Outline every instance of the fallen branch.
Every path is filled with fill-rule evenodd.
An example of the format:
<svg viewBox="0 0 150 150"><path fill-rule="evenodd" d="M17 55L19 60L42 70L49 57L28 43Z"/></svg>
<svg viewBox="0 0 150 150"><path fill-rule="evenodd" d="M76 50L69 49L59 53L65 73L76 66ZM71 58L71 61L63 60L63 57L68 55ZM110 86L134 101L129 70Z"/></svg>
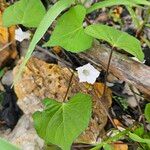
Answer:
<svg viewBox="0 0 150 150"><path fill-rule="evenodd" d="M128 57L127 56L116 51L114 51L112 57L110 66L109 71L111 73L115 76L122 80L127 82L132 85L133 85L139 89L142 92L148 95L150 95L150 67L147 66ZM95 44L92 49L88 51L85 53L80 53L79 56L102 68L105 70L106 70L110 53L110 49L103 46L98 45L100 44Z"/></svg>

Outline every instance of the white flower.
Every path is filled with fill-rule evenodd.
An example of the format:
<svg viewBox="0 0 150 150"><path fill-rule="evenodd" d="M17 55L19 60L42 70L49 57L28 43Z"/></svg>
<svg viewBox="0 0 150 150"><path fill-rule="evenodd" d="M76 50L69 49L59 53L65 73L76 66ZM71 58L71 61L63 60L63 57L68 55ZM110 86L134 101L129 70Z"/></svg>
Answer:
<svg viewBox="0 0 150 150"><path fill-rule="evenodd" d="M78 72L79 82L87 82L91 84L93 84L96 80L97 78L100 74L100 72L96 69L89 63L85 65L80 67L76 68L77 72Z"/></svg>
<svg viewBox="0 0 150 150"><path fill-rule="evenodd" d="M21 42L25 39L30 39L31 34L28 32L23 32L21 28L19 28L15 30L15 39L20 42Z"/></svg>

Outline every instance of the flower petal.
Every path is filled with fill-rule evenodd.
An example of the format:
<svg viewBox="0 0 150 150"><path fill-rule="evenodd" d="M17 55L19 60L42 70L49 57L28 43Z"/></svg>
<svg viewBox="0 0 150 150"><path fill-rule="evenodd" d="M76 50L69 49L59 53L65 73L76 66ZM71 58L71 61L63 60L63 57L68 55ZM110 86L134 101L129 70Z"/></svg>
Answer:
<svg viewBox="0 0 150 150"><path fill-rule="evenodd" d="M80 67L76 68L77 72L78 72L79 82L87 82L91 84L93 84L96 80L100 73L97 69L96 69L89 63L85 65Z"/></svg>
<svg viewBox="0 0 150 150"><path fill-rule="evenodd" d="M31 34L28 32L23 32L21 28L19 28L15 30L15 39L20 42L21 42L25 39L30 39Z"/></svg>

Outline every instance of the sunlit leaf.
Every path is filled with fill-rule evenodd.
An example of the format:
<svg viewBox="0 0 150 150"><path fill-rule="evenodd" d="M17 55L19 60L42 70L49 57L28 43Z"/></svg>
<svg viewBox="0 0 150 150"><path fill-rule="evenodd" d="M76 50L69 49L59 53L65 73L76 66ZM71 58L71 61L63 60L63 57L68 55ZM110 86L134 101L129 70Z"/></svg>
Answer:
<svg viewBox="0 0 150 150"><path fill-rule="evenodd" d="M46 12L46 11L41 1L39 0L21 0L10 6L4 11L3 18L3 25L8 27L12 25L21 24L27 27L37 27L39 24L41 20L44 16Z"/></svg>
<svg viewBox="0 0 150 150"><path fill-rule="evenodd" d="M49 42L45 45L48 46L60 46L69 51L74 52L79 52L87 49L91 47L92 41L92 37L91 37L84 32L83 23L86 13L86 9L81 5L76 5L78 6L73 7L62 16L59 18L57 24L51 37Z"/></svg>
<svg viewBox="0 0 150 150"><path fill-rule="evenodd" d="M46 107L44 111L34 113L33 117L34 119L35 128L39 136L44 139L47 143L51 143L60 147L64 150L70 150L71 145L76 138L87 128L91 115L92 108L91 97L88 95L80 93L79 93L74 96L66 103L61 103L56 101L52 99L46 99L45 98L44 103Z"/></svg>
<svg viewBox="0 0 150 150"><path fill-rule="evenodd" d="M110 44L113 46L111 47L117 47L124 50L129 53L136 57L140 60L142 61L144 59L144 55L142 51L140 41L138 40L134 37L124 32L118 30L112 27L106 25L98 24L100 25L96 24L98 25L92 25L88 26L85 30L85 32L91 36L92 36L98 39L106 41Z"/></svg>

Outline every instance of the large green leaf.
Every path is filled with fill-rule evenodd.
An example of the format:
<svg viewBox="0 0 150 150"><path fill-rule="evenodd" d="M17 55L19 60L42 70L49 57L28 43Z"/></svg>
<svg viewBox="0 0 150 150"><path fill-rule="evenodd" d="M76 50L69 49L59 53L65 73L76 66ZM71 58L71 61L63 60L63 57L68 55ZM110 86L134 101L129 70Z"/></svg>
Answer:
<svg viewBox="0 0 150 150"><path fill-rule="evenodd" d="M14 83L18 81L19 77L20 77L23 70L27 62L31 56L32 52L33 52L36 45L45 33L54 20L57 18L60 13L71 5L74 1L75 0L61 0L59 1L52 6L48 11L40 23L37 29L29 46L28 50L24 59L19 69L19 71L17 75L14 80Z"/></svg>
<svg viewBox="0 0 150 150"><path fill-rule="evenodd" d="M138 58L138 59L142 61L144 59L144 55L141 48L140 41L135 38L132 36L124 32L118 30L112 27L105 25L100 24L98 25L92 25L88 26L85 30L85 32L91 36L92 36L98 39L104 40L111 44L113 48L114 47L117 47L124 50Z"/></svg>
<svg viewBox="0 0 150 150"><path fill-rule="evenodd" d="M40 0L19 0L21 1L17 2L11 6L10 6L4 11L3 18L3 22L4 26L10 27L9 26L17 24L21 24L27 27L37 27L39 24L41 20L44 16L46 12L46 11L43 5Z"/></svg>
<svg viewBox="0 0 150 150"><path fill-rule="evenodd" d="M19 150L19 148L18 148L4 140L5 139L0 138L0 150Z"/></svg>
<svg viewBox="0 0 150 150"><path fill-rule="evenodd" d="M46 46L60 46L69 51L74 52L80 52L87 49L91 47L92 41L92 37L91 37L84 32L83 23L86 13L86 9L81 5L78 5L72 8L62 16L59 18L56 26L48 43L46 43Z"/></svg>
<svg viewBox="0 0 150 150"><path fill-rule="evenodd" d="M150 122L150 103L148 103L145 108L144 114L146 119L147 119L148 122Z"/></svg>
<svg viewBox="0 0 150 150"><path fill-rule="evenodd" d="M105 0L103 1L101 3L101 1L97 3L96 3L87 9L87 13L89 13L97 9L103 8L104 7L108 7L116 5L126 5L133 6L142 5L146 5L150 6L150 2L149 2L146 0Z"/></svg>
<svg viewBox="0 0 150 150"><path fill-rule="evenodd" d="M52 99L46 99L45 98L44 103L46 107L44 111L42 112L35 112L33 116L35 127L36 130L39 136L44 139L47 143L51 143L57 145L63 149L64 150L70 150L71 145L76 138L87 128L91 115L92 102L91 101L91 96L85 94L79 93L74 96L66 103L60 103Z"/></svg>

